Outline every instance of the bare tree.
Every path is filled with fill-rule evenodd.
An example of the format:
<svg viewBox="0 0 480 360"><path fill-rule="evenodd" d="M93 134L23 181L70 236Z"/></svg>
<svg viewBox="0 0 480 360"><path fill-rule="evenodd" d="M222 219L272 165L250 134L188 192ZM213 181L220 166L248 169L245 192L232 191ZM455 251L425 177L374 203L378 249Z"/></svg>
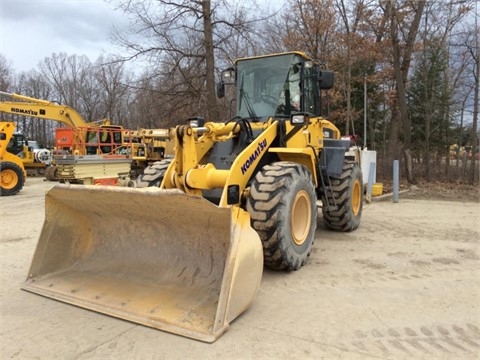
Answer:
<svg viewBox="0 0 480 360"><path fill-rule="evenodd" d="M125 64L114 61L110 58L99 57L96 62L96 65L91 69L94 75L98 88L100 99L100 106L103 112L102 116L111 120L115 124L127 125L130 122L127 116L128 110L129 100L133 93L127 85L133 83L133 74L125 69Z"/></svg>
<svg viewBox="0 0 480 360"><path fill-rule="evenodd" d="M279 15L270 19L267 30L263 47L268 52L292 51L297 50L305 52L316 59L320 59L327 63L335 56L335 50L337 46L336 34L337 12L334 5L334 0L288 0L284 8Z"/></svg>
<svg viewBox="0 0 480 360"><path fill-rule="evenodd" d="M479 36L480 28L478 23L478 19L476 16L474 27L469 40L465 44L468 49L474 64L471 72L473 80L473 91L474 95L473 104L473 119L471 132L472 150L472 155L470 167L468 175L468 180L469 184L474 184L476 180L476 176L478 176L476 164L477 157L480 153L479 144L478 123L479 109L480 71L480 34Z"/></svg>
<svg viewBox="0 0 480 360"><path fill-rule="evenodd" d="M100 57L94 65L86 56L68 55L63 52L44 59L39 65L41 74L51 86L52 92L50 100L58 101L72 107L82 115L87 122L98 121L108 117L115 117L111 121L120 125L122 117L116 109L120 107L122 101L121 97L125 94L127 88L125 84L129 83L131 78L126 76L124 70L124 65Z"/></svg>
<svg viewBox="0 0 480 360"><path fill-rule="evenodd" d="M190 98L186 100L197 104L197 110L189 115L195 115L204 110L210 119L218 121L219 117L215 94L215 54L225 54L230 36L234 34L244 39L245 43L249 43L252 26L258 18L253 13L248 18L246 8L250 3L245 2L241 4L222 0L215 1L185 0L168 1L164 0L131 0L119 2L119 6L135 20L132 33L128 34L124 32L117 31L115 35L116 41L128 49L129 55L123 60L145 58L151 63L162 80L169 79L161 88L165 91L182 93ZM166 83L170 83L171 88L167 89Z"/></svg>
<svg viewBox="0 0 480 360"><path fill-rule="evenodd" d="M8 89L11 83L12 70L7 60L4 55L0 53L0 91L8 91Z"/></svg>
<svg viewBox="0 0 480 360"><path fill-rule="evenodd" d="M88 75L88 69L92 66L89 59L85 56L81 56L73 55L69 56L65 53L54 53L51 57L47 57L39 64L40 72L51 85L54 91L55 101L66 104L77 110L89 119L93 119L94 115L91 105L85 106L86 100L86 91L85 87L91 86L91 80ZM78 91L82 88L84 90L82 94Z"/></svg>
<svg viewBox="0 0 480 360"><path fill-rule="evenodd" d="M18 130L23 133L28 138L32 140L36 140L45 146L54 146L54 128L58 126L56 122L35 118L31 118L21 115L15 115L18 126ZM25 95L39 99L51 99L53 92L51 85L46 80L38 71L32 70L28 72L23 72L17 77L14 85L13 86L13 92Z"/></svg>
<svg viewBox="0 0 480 360"><path fill-rule="evenodd" d="M409 71L417 35L426 1L406 1L400 6L393 0L389 0L386 5L385 10L389 17L390 25L390 39L392 43L393 51L393 65L396 88L396 103L403 130L403 151L405 160L407 181L411 184L415 182L412 166L411 145L412 147L411 120L409 114L407 100L407 84Z"/></svg>

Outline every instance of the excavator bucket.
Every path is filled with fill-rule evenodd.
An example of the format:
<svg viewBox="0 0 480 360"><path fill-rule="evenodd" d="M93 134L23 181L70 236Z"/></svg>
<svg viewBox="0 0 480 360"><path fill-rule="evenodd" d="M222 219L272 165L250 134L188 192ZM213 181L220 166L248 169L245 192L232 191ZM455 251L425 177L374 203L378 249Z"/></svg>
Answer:
<svg viewBox="0 0 480 360"><path fill-rule="evenodd" d="M261 281L263 266L262 246L258 234L251 228L249 214L239 207L220 208L200 197L186 195L179 190L141 189L124 187L57 185L46 194L45 220L24 289L51 298L162 330L207 342L213 342L227 330L230 322L247 309L255 297Z"/></svg>

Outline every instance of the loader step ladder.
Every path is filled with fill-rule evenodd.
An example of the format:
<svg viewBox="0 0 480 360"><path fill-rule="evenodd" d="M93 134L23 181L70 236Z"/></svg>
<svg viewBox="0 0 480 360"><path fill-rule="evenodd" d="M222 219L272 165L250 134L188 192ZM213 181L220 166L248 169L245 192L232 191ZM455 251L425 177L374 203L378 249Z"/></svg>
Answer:
<svg viewBox="0 0 480 360"><path fill-rule="evenodd" d="M338 209L335 199L330 179L327 172L327 166L319 165L318 174L319 172L319 178L323 195L326 200L326 205L322 201L322 206L327 208L329 212L330 211L334 211Z"/></svg>

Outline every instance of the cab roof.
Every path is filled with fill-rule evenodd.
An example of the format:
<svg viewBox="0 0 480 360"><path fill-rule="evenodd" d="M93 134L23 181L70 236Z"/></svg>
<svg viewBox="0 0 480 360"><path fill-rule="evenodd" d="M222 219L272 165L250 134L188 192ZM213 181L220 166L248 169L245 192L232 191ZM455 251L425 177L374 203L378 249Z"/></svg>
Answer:
<svg viewBox="0 0 480 360"><path fill-rule="evenodd" d="M263 58L268 58L277 56L292 55L297 55L303 58L307 61L312 60L305 52L297 51L289 51L291 52L287 52L268 54L255 56L240 58L235 61L235 64L240 61L256 59Z"/></svg>

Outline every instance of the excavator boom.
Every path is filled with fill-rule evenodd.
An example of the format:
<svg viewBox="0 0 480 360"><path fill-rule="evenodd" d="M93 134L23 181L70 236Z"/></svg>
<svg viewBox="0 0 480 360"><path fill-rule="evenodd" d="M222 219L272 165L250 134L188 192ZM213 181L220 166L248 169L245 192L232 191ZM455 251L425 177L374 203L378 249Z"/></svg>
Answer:
<svg viewBox="0 0 480 360"><path fill-rule="evenodd" d="M0 102L0 112L22 115L33 117L46 120L51 120L59 122L71 128L84 127L88 126L91 124L83 119L77 111L67 105L63 105L45 100L33 98L13 93L0 92L0 95L9 96L17 101L4 101Z"/></svg>

